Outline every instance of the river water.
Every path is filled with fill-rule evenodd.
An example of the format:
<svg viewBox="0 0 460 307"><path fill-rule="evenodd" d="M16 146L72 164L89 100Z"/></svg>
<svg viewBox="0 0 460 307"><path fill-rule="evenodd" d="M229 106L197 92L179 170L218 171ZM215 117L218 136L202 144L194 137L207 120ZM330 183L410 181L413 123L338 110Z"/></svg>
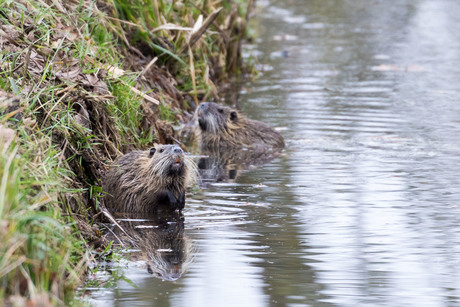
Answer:
<svg viewBox="0 0 460 307"><path fill-rule="evenodd" d="M210 180L202 189L188 197L183 221L176 223L184 229L173 234L183 242L180 269L169 275L170 281L152 277L141 260L122 264L122 272L132 283L120 281L112 287L91 292L91 301L98 306L460 306L460 104L460 2L456 0L279 0L257 2L258 8L252 26L256 38L254 44L246 46L246 55L257 59L261 74L254 82L245 86L239 96L238 107L249 116L277 127L284 136L287 146L282 155L263 165L242 167L228 166L219 180Z"/></svg>

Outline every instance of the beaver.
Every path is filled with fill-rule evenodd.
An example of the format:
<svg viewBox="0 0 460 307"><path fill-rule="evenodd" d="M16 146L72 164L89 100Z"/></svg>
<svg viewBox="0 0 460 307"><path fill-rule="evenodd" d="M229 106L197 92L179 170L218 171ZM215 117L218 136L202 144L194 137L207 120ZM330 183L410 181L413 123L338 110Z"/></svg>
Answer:
<svg viewBox="0 0 460 307"><path fill-rule="evenodd" d="M190 157L186 156L180 147L176 145L162 145L156 144L150 150L142 151L134 151L124 155L118 159L107 173L103 181L103 189L107 194L104 199L104 204L109 208L116 212L154 212L165 207L171 210L183 210L185 203L185 189L196 180L196 165Z"/></svg>
<svg viewBox="0 0 460 307"><path fill-rule="evenodd" d="M265 123L248 118L238 111L230 107L215 103L209 102L202 102L197 109L198 121L200 129L202 147L209 149L212 148L240 148L244 147L256 149L276 148L280 149L285 146L283 137L276 131Z"/></svg>

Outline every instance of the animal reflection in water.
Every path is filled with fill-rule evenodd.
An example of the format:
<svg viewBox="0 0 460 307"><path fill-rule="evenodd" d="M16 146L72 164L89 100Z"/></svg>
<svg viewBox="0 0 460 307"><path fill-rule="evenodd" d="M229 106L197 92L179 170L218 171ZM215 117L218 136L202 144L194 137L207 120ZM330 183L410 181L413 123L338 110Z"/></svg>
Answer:
<svg viewBox="0 0 460 307"><path fill-rule="evenodd" d="M212 150L206 150L202 151L202 155L197 163L200 176L200 183L201 187L205 187L210 184L224 182L235 182L242 171L255 168L270 162L281 154L281 150L271 150L259 151L239 149L235 150L223 150L216 149Z"/></svg>
<svg viewBox="0 0 460 307"><path fill-rule="evenodd" d="M128 245L139 252L132 252L130 258L135 261L141 260L146 262L147 267L147 271L155 277L163 280L174 281L181 277L186 270L191 261L192 247L190 240L184 237L184 217L179 212L172 212L165 210L152 215L127 213L116 213L114 215L120 227L114 226L114 233L118 239L122 241L123 245Z"/></svg>

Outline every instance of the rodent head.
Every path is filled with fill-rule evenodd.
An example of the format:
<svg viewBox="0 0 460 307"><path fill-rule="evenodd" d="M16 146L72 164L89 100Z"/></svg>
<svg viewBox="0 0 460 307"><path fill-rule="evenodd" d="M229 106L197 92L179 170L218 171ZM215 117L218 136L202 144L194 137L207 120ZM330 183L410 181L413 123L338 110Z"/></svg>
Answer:
<svg viewBox="0 0 460 307"><path fill-rule="evenodd" d="M197 109L198 121L201 131L209 133L218 134L223 131L234 128L237 125L240 118L240 114L235 110L229 107L223 105L210 102L201 102Z"/></svg>
<svg viewBox="0 0 460 307"><path fill-rule="evenodd" d="M183 264L185 256L183 250L171 250L167 249L154 252L149 254L149 258L147 262L147 271L155 277L163 280L174 281L180 278L183 272Z"/></svg>
<svg viewBox="0 0 460 307"><path fill-rule="evenodd" d="M167 145L155 144L153 148L150 149L149 156L152 159L153 169L157 174L171 176L181 176L187 171L188 163L185 156L183 150L179 146L175 145Z"/></svg>

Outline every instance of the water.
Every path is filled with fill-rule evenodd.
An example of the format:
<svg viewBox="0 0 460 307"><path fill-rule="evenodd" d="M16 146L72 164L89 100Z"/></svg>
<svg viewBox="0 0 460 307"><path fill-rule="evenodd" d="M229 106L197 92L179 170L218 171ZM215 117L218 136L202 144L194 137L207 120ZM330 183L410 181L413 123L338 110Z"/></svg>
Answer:
<svg viewBox="0 0 460 307"><path fill-rule="evenodd" d="M460 2L453 0L384 1L370 0L279 0L258 2L259 9L253 25L257 38L255 44L247 46L246 55L257 57L262 74L254 83L246 85L239 97L238 106L249 116L279 128L287 143L286 151L269 163L252 167L229 164L218 180L208 180L204 189L187 199L181 237L187 244L187 266L176 281L163 281L150 275L141 260L126 263L125 276L136 284L137 288L124 281L109 289L94 291L90 296L97 306L429 306L460 306L460 225L460 67L458 63L460 55Z"/></svg>

